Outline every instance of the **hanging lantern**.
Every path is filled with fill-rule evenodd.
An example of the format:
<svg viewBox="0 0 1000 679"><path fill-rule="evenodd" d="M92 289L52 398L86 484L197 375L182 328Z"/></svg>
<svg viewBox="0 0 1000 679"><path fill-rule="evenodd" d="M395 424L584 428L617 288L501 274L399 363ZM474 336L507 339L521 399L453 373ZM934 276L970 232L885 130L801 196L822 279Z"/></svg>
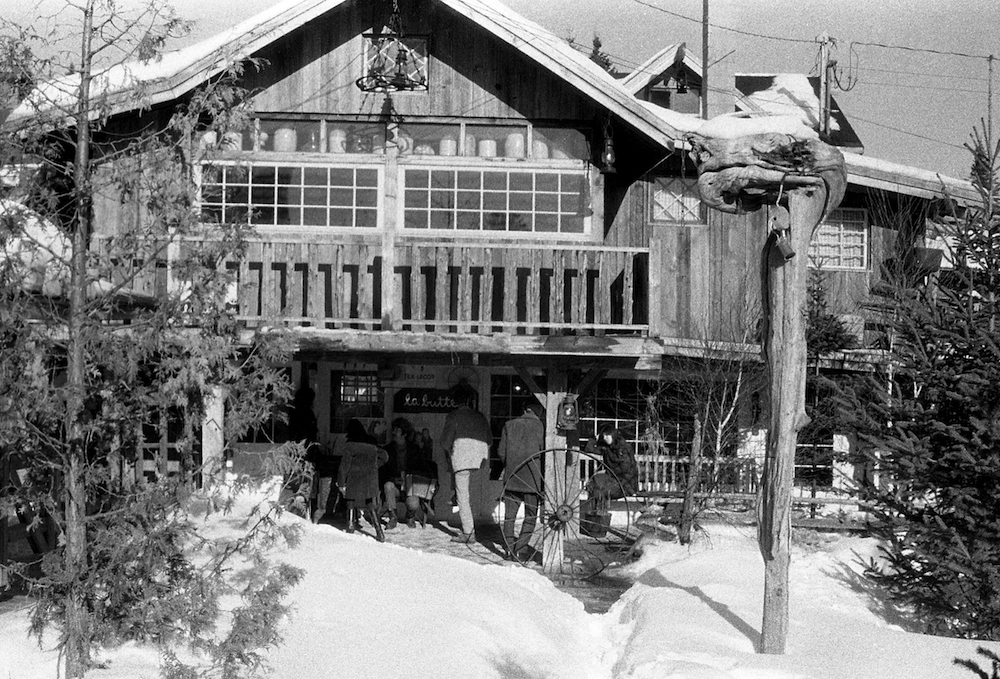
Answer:
<svg viewBox="0 0 1000 679"><path fill-rule="evenodd" d="M556 425L558 429L565 430L575 430L579 421L579 415L577 403L577 394L566 394L559 407L557 414Z"/></svg>
<svg viewBox="0 0 1000 679"><path fill-rule="evenodd" d="M604 127L604 144L600 159L600 170L602 174L610 174L617 173L614 164L616 160L616 156L613 144L613 139L610 115Z"/></svg>

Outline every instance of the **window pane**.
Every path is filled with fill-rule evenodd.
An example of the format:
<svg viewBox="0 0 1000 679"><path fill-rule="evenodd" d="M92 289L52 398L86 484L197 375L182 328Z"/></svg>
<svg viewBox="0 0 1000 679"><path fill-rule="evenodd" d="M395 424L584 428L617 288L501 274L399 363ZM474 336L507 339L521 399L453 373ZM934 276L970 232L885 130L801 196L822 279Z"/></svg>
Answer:
<svg viewBox="0 0 1000 679"><path fill-rule="evenodd" d="M438 210L431 210L431 229L452 229L454 225L452 219L452 213Z"/></svg>
<svg viewBox="0 0 1000 679"><path fill-rule="evenodd" d="M404 190L405 210L430 208L444 214L431 217L431 228L552 233L559 233L564 223L574 233L584 233L587 222L581 201L589 204L589 192L585 190L587 181L583 172L549 172L481 170L441 171L410 168L404 171ZM420 219L418 228L425 228L424 221ZM423 190L429 182L431 191ZM544 187L547 191L540 191L535 187ZM543 215L548 215L545 220L538 220Z"/></svg>
<svg viewBox="0 0 1000 679"><path fill-rule="evenodd" d="M307 208L303 210L303 224L313 226L326 226L326 209L316 208Z"/></svg>
<svg viewBox="0 0 1000 679"><path fill-rule="evenodd" d="M352 210L348 208L335 208L329 210L330 226L348 227L353 226Z"/></svg>

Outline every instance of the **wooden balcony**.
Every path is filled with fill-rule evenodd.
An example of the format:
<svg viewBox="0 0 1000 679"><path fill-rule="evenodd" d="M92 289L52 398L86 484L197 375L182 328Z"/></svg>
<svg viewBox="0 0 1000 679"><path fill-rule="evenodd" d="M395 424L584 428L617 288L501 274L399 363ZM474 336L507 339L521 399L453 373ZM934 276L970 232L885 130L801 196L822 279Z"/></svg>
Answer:
<svg viewBox="0 0 1000 679"><path fill-rule="evenodd" d="M648 249L544 244L496 244L410 240L385 249L379 239L335 243L263 240L251 243L244 260L227 265L237 273L237 282L229 297L237 317L251 327L278 323L325 328L485 334L500 332L519 334L559 334L566 331L598 335L607 333L646 335L648 330Z"/></svg>

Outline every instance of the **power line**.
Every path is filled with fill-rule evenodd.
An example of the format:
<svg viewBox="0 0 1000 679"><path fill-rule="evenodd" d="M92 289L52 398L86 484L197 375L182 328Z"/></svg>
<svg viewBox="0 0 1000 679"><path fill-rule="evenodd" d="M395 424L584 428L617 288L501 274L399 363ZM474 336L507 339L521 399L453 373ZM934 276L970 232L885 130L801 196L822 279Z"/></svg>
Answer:
<svg viewBox="0 0 1000 679"><path fill-rule="evenodd" d="M729 27L709 22L710 27L742 35L759 38L785 42L811 44L815 43L816 39L801 39L757 33ZM674 17L700 24L702 24L702 20L674 12L642 0L631 0L636 3Z"/></svg>
<svg viewBox="0 0 1000 679"><path fill-rule="evenodd" d="M871 46L889 49L894 49L906 51L927 53L941 55L988 60L994 57L992 55L981 55L942 50L938 50L927 48L919 48L907 46L886 44L884 43L868 42L852 41L851 45Z"/></svg>
<svg viewBox="0 0 1000 679"><path fill-rule="evenodd" d="M967 76L944 73L938 74L939 73L906 71L890 69L882 69L874 67L865 67L857 66L856 69L862 71L871 71L885 73L904 75L911 75L925 77L947 78L952 79L971 80L985 82L989 79L984 77L974 76Z"/></svg>
<svg viewBox="0 0 1000 679"><path fill-rule="evenodd" d="M947 92L953 92L979 94L983 95L987 94L987 90L941 87L930 85L925 85L905 84L858 80L857 84L872 85L883 87L892 87L910 89L917 89L938 91Z"/></svg>
<svg viewBox="0 0 1000 679"><path fill-rule="evenodd" d="M850 119L855 119L872 125L890 130L895 132L933 142L954 148L965 150L964 146L919 134L891 126L864 118L853 114Z"/></svg>

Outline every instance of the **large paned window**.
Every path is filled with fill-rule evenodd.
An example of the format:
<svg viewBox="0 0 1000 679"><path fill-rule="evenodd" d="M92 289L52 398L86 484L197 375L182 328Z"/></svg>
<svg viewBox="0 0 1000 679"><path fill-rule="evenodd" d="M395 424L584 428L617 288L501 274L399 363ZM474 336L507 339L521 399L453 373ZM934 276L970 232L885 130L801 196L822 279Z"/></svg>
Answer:
<svg viewBox="0 0 1000 679"><path fill-rule="evenodd" d="M587 229L590 200L586 171L552 171L493 168L489 169L448 169L407 167L404 172L404 226L409 229L547 234L582 234Z"/></svg>
<svg viewBox="0 0 1000 679"><path fill-rule="evenodd" d="M696 178L690 178L674 176L653 177L650 193L650 219L654 222L669 222L689 224L705 224L704 208L701 201Z"/></svg>
<svg viewBox="0 0 1000 679"><path fill-rule="evenodd" d="M329 426L331 432L345 432L349 420L356 418L368 428L373 422L384 419L384 389L375 372L347 372L335 370L331 372L331 401Z"/></svg>
<svg viewBox="0 0 1000 679"><path fill-rule="evenodd" d="M202 221L211 223L247 221L258 226L354 227L375 228L378 223L379 169L375 167L343 167L256 163L250 164L205 166L202 170L201 197Z"/></svg>
<svg viewBox="0 0 1000 679"><path fill-rule="evenodd" d="M818 228L811 243L809 254L810 265L816 268L827 269L866 270L868 263L869 234L866 210L858 208L840 208L832 211Z"/></svg>

